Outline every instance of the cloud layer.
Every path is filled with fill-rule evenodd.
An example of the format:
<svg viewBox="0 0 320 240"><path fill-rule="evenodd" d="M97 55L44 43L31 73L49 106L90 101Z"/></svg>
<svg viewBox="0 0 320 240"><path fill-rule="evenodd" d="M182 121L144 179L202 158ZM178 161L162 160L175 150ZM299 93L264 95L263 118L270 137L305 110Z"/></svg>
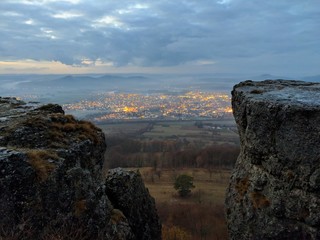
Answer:
<svg viewBox="0 0 320 240"><path fill-rule="evenodd" d="M13 61L25 59L40 61L57 61L67 65L80 66L89 66L103 64L118 66L135 66L152 67L173 66L189 64L200 65L217 64L221 71L235 71L250 67L270 70L281 67L289 71L291 67L295 71L315 71L320 58L319 42L320 38L320 0L271 0L267 1L255 0L178 0L174 1L164 0L155 1L115 0L63 0L59 1L47 0L1 0L0 5L0 61Z"/></svg>

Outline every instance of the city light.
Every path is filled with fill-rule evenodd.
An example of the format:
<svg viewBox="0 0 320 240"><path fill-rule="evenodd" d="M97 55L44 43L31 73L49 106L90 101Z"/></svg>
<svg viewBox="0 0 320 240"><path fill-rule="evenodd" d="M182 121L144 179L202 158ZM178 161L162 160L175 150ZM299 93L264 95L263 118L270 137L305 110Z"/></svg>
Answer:
<svg viewBox="0 0 320 240"><path fill-rule="evenodd" d="M101 113L94 114L96 116L88 116L89 120L97 121L97 122L113 120L152 119L159 119L186 120L204 118L209 118L226 117L231 116L232 110L230 103L230 96L225 93L191 91L184 93L177 93L165 94L161 93L151 94L135 94L111 92L94 95L93 100L85 100L75 103L62 105L66 111L78 110L81 111L87 111L94 110Z"/></svg>

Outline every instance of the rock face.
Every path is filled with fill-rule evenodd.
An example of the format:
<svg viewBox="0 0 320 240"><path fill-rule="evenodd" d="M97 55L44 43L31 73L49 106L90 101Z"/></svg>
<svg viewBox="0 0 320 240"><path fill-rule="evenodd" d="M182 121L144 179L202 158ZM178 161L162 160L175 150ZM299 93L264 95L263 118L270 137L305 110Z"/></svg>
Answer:
<svg viewBox="0 0 320 240"><path fill-rule="evenodd" d="M106 180L102 178L102 166L106 148L104 135L102 131L89 122L79 121L69 115L65 115L61 107L53 104L41 106L37 104L28 104L12 98L0 98L0 234L0 239L138 239L161 239L161 225L155 209L154 199L150 196L142 181L139 173L129 172L119 169L110 172ZM128 182L128 176L135 180Z"/></svg>
<svg viewBox="0 0 320 240"><path fill-rule="evenodd" d="M320 84L297 81L279 80L275 81L267 80L262 82L245 81L235 86L232 92L232 105L240 136L241 146L241 151L231 178L226 198L226 209L227 221L230 239L320 239L320 104Z"/></svg>
<svg viewBox="0 0 320 240"><path fill-rule="evenodd" d="M159 239L159 222L155 208L155 203L153 199L151 201L149 196L148 191L145 187L140 176L133 172L124 172L118 168L109 171L106 181L106 191L108 196L110 196L110 200L114 203L114 207L121 210L122 212L127 213L126 217L137 239L141 240L154 239ZM132 187L127 188L128 184Z"/></svg>

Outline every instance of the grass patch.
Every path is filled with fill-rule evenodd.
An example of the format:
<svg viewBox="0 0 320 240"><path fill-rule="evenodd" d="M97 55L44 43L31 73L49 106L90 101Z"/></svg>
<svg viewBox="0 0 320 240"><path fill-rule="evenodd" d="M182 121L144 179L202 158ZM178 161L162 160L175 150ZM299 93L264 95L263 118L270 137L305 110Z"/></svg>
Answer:
<svg viewBox="0 0 320 240"><path fill-rule="evenodd" d="M6 130L2 132L2 135L8 143L8 144L22 148L67 148L71 144L85 140L89 140L97 145L104 142L102 131L90 122L77 120L71 115L66 115L59 113L45 115L28 115L19 122L18 121L9 126ZM22 142L19 135L23 135L23 140Z"/></svg>
<svg viewBox="0 0 320 240"><path fill-rule="evenodd" d="M66 138L72 134L77 137L78 141L79 140L89 139L96 144L100 143L101 140L97 132L100 131L97 127L90 122L84 121L79 121L77 120L71 115L53 114L55 115L51 115L52 124L51 122L50 126L49 135L50 133L52 139L56 141L58 141L64 138Z"/></svg>
<svg viewBox="0 0 320 240"><path fill-rule="evenodd" d="M33 118L29 118L21 124L24 126L26 126L32 128L38 128L43 129L47 127L48 125L47 121L44 119L40 117L31 117Z"/></svg>
<svg viewBox="0 0 320 240"><path fill-rule="evenodd" d="M56 153L50 151L42 150L31 150L26 153L27 155L28 161L30 164L35 170L39 181L42 182L46 180L50 174L55 168L55 164L49 161L56 160L60 159L59 158Z"/></svg>
<svg viewBox="0 0 320 240"><path fill-rule="evenodd" d="M217 169L210 173L207 169L195 168L167 169L161 169L160 178L152 168L140 168L139 170L150 193L155 199L159 216L163 225L163 240L180 239L227 239L227 229L225 220L224 209L225 192L229 182L230 175L230 171ZM180 174L187 174L194 177L193 183L197 187L192 190L191 196L186 198L180 198L177 192L174 188L174 178ZM153 181L150 175L154 172ZM186 238L179 238L183 236Z"/></svg>

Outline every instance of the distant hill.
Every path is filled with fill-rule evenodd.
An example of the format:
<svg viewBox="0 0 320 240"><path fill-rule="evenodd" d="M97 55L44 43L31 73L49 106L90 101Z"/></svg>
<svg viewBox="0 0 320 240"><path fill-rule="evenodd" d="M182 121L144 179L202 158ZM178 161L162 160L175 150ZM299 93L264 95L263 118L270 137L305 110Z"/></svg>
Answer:
<svg viewBox="0 0 320 240"><path fill-rule="evenodd" d="M251 77L250 80L255 80L257 81L271 79L269 80L284 79L290 80L291 79L295 79L294 77L282 76L278 75L266 74L262 74L260 75Z"/></svg>
<svg viewBox="0 0 320 240"><path fill-rule="evenodd" d="M68 76L59 77L55 79L44 80L40 82L23 82L19 83L19 87L24 88L44 88L61 89L68 90L73 89L84 90L97 90L106 88L109 89L127 88L136 87L142 84L148 83L148 78L141 76L131 76L109 75L105 75L97 77L93 76L81 75L66 75Z"/></svg>
<svg viewBox="0 0 320 240"><path fill-rule="evenodd" d="M301 78L301 80L312 82L320 82L320 75L315 75L313 76L309 76Z"/></svg>
<svg viewBox="0 0 320 240"><path fill-rule="evenodd" d="M250 80L254 80L259 81L269 79L273 80L282 79L288 80L297 79L305 81L314 82L320 82L320 75L309 76L299 77L295 76L287 77L289 76L284 76L268 74L261 74L263 75L254 76L249 78Z"/></svg>

